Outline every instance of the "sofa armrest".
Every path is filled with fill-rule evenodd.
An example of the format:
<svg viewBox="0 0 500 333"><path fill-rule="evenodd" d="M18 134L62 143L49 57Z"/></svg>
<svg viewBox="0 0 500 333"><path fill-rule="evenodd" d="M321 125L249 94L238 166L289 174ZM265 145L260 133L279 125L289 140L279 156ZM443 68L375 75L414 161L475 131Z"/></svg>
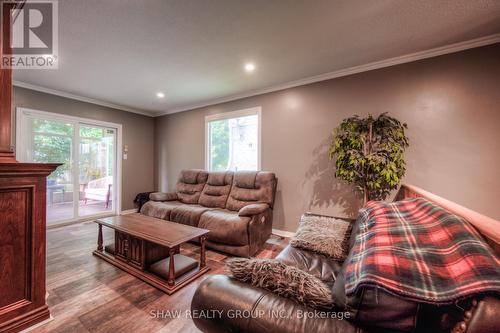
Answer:
<svg viewBox="0 0 500 333"><path fill-rule="evenodd" d="M178 200L178 198L177 193L173 192L168 193L162 192L152 192L154 193L150 193L149 198L150 200L155 201L171 201Z"/></svg>
<svg viewBox="0 0 500 333"><path fill-rule="evenodd" d="M260 214L264 212L268 209L270 208L268 204L262 203L257 203L255 204L251 204L243 207L239 210L238 215L241 216L252 216Z"/></svg>
<svg viewBox="0 0 500 333"><path fill-rule="evenodd" d="M306 332L358 333L363 331L346 320L336 319L345 312L317 312L307 307L273 293L235 280L227 276L215 275L209 277L202 282L195 292L191 305L191 311L195 325L202 331L210 333L221 332L269 332L276 333L295 332ZM193 314L200 314L198 317Z"/></svg>

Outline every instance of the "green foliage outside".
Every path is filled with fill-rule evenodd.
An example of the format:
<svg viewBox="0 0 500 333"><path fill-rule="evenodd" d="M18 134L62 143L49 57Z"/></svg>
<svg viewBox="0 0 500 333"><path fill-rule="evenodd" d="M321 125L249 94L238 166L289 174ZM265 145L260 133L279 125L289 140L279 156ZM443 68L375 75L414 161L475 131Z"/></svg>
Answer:
<svg viewBox="0 0 500 333"><path fill-rule="evenodd" d="M210 147L211 149L210 153L211 161L211 171L223 171L227 170L229 163L229 120L219 120L210 122L210 137L211 143Z"/></svg>
<svg viewBox="0 0 500 333"><path fill-rule="evenodd" d="M42 163L65 163L51 174L48 178L52 180L59 180L64 178L70 170L71 166L71 159L72 143L73 127L59 122L35 119L37 120L33 120L33 131L35 132L33 146L33 162Z"/></svg>
<svg viewBox="0 0 500 333"><path fill-rule="evenodd" d="M110 175L112 175L112 164L108 166L105 170L95 167L94 163L99 153L97 148L101 141L101 140L105 138L104 131L106 131L101 128L81 126L80 129L80 142L81 148L84 144L88 147L86 152L80 151L79 165L80 171L80 181L84 183ZM108 151L110 155L108 160L112 161L113 150L111 147Z"/></svg>
<svg viewBox="0 0 500 333"><path fill-rule="evenodd" d="M47 133L60 135L64 135L73 136L73 126L69 126L64 123L46 120L35 119L33 122L33 131L37 133Z"/></svg>
<svg viewBox="0 0 500 333"><path fill-rule="evenodd" d="M48 177L51 180L57 180L58 182L71 183L73 179L65 179L71 176L71 167L73 132L73 126L63 123L54 121L34 119L33 122L34 140L33 145L33 161L40 163L64 163L59 168ZM94 147L104 136L104 129L88 126L81 126L80 129L81 144L89 144L89 152L80 156L80 170L82 181L86 182L90 180L96 179L109 175L104 173L99 169L92 167L93 154L98 154ZM109 149L109 160L112 161L113 149ZM106 172L112 175L112 164Z"/></svg>
<svg viewBox="0 0 500 333"><path fill-rule="evenodd" d="M72 142L71 138L55 136L35 135L34 138L33 161L37 163L65 163L56 170L47 178L54 180L64 178L66 172L70 170L71 153L71 146Z"/></svg>
<svg viewBox="0 0 500 333"><path fill-rule="evenodd" d="M384 200L392 189L396 189L406 171L406 165L404 157L405 149L410 145L405 133L407 125L384 113L374 119L371 115L366 118L355 116L345 119L333 132L333 139L329 151L330 158L335 160L336 167L335 176L347 182L355 185L365 196L365 200Z"/></svg>
<svg viewBox="0 0 500 333"><path fill-rule="evenodd" d="M81 126L80 129L80 137L87 138L94 138L99 139L103 137L103 132L104 132L102 128L91 127Z"/></svg>

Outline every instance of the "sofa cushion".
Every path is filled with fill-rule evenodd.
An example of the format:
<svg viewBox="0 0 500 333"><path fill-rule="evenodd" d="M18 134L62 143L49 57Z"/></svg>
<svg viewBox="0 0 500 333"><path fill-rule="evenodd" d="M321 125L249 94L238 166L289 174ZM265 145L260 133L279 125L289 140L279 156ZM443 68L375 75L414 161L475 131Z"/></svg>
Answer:
<svg viewBox="0 0 500 333"><path fill-rule="evenodd" d="M317 309L333 309L332 293L329 287L316 277L296 267L287 265L275 259L254 259L232 258L227 261L227 265L231 273L233 278L257 287L263 288L283 297L291 299L301 304Z"/></svg>
<svg viewBox="0 0 500 333"><path fill-rule="evenodd" d="M180 173L179 177L179 181L180 181L186 184L194 184L205 183L206 181L206 172L202 170L194 169L190 169L188 170L182 170Z"/></svg>
<svg viewBox="0 0 500 333"><path fill-rule="evenodd" d="M289 245L275 258L278 260L288 265L294 266L308 273L317 277L330 287L333 287L337 275L341 269L342 265L343 264L326 256L309 251L296 248Z"/></svg>
<svg viewBox="0 0 500 333"><path fill-rule="evenodd" d="M277 181L274 173L266 172L255 172L242 171L238 172L235 172L233 184L227 201L226 208L233 211L237 211L247 205L255 203L267 203L272 209L273 205Z"/></svg>
<svg viewBox="0 0 500 333"><path fill-rule="evenodd" d="M204 187L199 199L199 204L208 207L221 208L225 208L228 196L231 189L231 185L233 181L233 172L210 172L208 176L207 182Z"/></svg>
<svg viewBox="0 0 500 333"><path fill-rule="evenodd" d="M178 198L177 193L173 192L169 193L161 192L154 192L149 194L149 199L153 201L171 201L178 200Z"/></svg>
<svg viewBox="0 0 500 333"><path fill-rule="evenodd" d="M256 186L256 180L258 172L254 171L241 171L237 173L237 177L235 179L235 183L239 188L254 189Z"/></svg>
<svg viewBox="0 0 500 333"><path fill-rule="evenodd" d="M141 208L140 213L149 216L166 220L170 220L170 214L173 209L182 205L182 203L178 201L159 202L153 201L147 201Z"/></svg>
<svg viewBox="0 0 500 333"><path fill-rule="evenodd" d="M188 225L194 226L198 226L199 221L202 214L211 209L209 208L198 205L181 205L172 209L169 220L175 222Z"/></svg>
<svg viewBox="0 0 500 333"><path fill-rule="evenodd" d="M349 243L349 239L351 228L351 223L349 220L307 213L301 216L299 228L289 244L294 247L319 253L330 257L335 260L343 261L346 257Z"/></svg>
<svg viewBox="0 0 500 333"><path fill-rule="evenodd" d="M212 171L214 172L209 172L207 180L207 184L214 186L220 186L231 185L233 180L233 177L234 173L230 171Z"/></svg>
<svg viewBox="0 0 500 333"><path fill-rule="evenodd" d="M248 236L248 224L251 218L238 216L238 213L226 210L217 209L204 212L201 217L198 226L211 231L208 235L208 239L214 242L232 245L246 245L249 243Z"/></svg>
<svg viewBox="0 0 500 333"><path fill-rule="evenodd" d="M202 191L204 187L208 177L208 172L201 170L182 170L179 176L176 188L179 199L182 203L191 204L198 204L199 198Z"/></svg>

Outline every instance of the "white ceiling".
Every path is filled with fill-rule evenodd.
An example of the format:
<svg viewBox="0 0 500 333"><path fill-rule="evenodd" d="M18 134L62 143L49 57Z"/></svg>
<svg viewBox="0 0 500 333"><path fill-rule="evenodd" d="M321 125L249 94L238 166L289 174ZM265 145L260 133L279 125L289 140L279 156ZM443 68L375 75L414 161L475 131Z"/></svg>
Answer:
<svg viewBox="0 0 500 333"><path fill-rule="evenodd" d="M59 70L16 70L14 76L17 82L55 90L122 106L126 109L141 111L155 115L180 111L215 101L271 89L287 83L322 74L495 34L500 32L500 0L420 0L416 1L384 0L369 1L365 0L169 0L59 0ZM243 70L243 63L253 61L258 68L251 76ZM155 98L158 91L165 92L165 99Z"/></svg>

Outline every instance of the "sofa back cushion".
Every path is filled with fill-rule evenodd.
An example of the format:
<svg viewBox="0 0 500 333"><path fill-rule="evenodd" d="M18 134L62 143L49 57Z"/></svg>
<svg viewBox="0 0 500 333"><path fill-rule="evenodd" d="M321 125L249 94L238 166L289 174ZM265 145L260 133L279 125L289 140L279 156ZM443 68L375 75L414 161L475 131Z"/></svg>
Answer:
<svg viewBox="0 0 500 333"><path fill-rule="evenodd" d="M234 173L229 171L225 172L210 172L205 186L204 187L199 199L199 204L206 207L217 208L225 208L226 204L231 188Z"/></svg>
<svg viewBox="0 0 500 333"><path fill-rule="evenodd" d="M208 173L203 170L189 169L191 170L182 170L179 176L177 184L176 189L178 196L180 202L187 204L197 204L208 177Z"/></svg>
<svg viewBox="0 0 500 333"><path fill-rule="evenodd" d="M235 173L233 183L226 205L226 209L237 211L247 205L254 203L266 203L272 208L273 206L277 182L277 180L274 173L268 172L240 171Z"/></svg>

